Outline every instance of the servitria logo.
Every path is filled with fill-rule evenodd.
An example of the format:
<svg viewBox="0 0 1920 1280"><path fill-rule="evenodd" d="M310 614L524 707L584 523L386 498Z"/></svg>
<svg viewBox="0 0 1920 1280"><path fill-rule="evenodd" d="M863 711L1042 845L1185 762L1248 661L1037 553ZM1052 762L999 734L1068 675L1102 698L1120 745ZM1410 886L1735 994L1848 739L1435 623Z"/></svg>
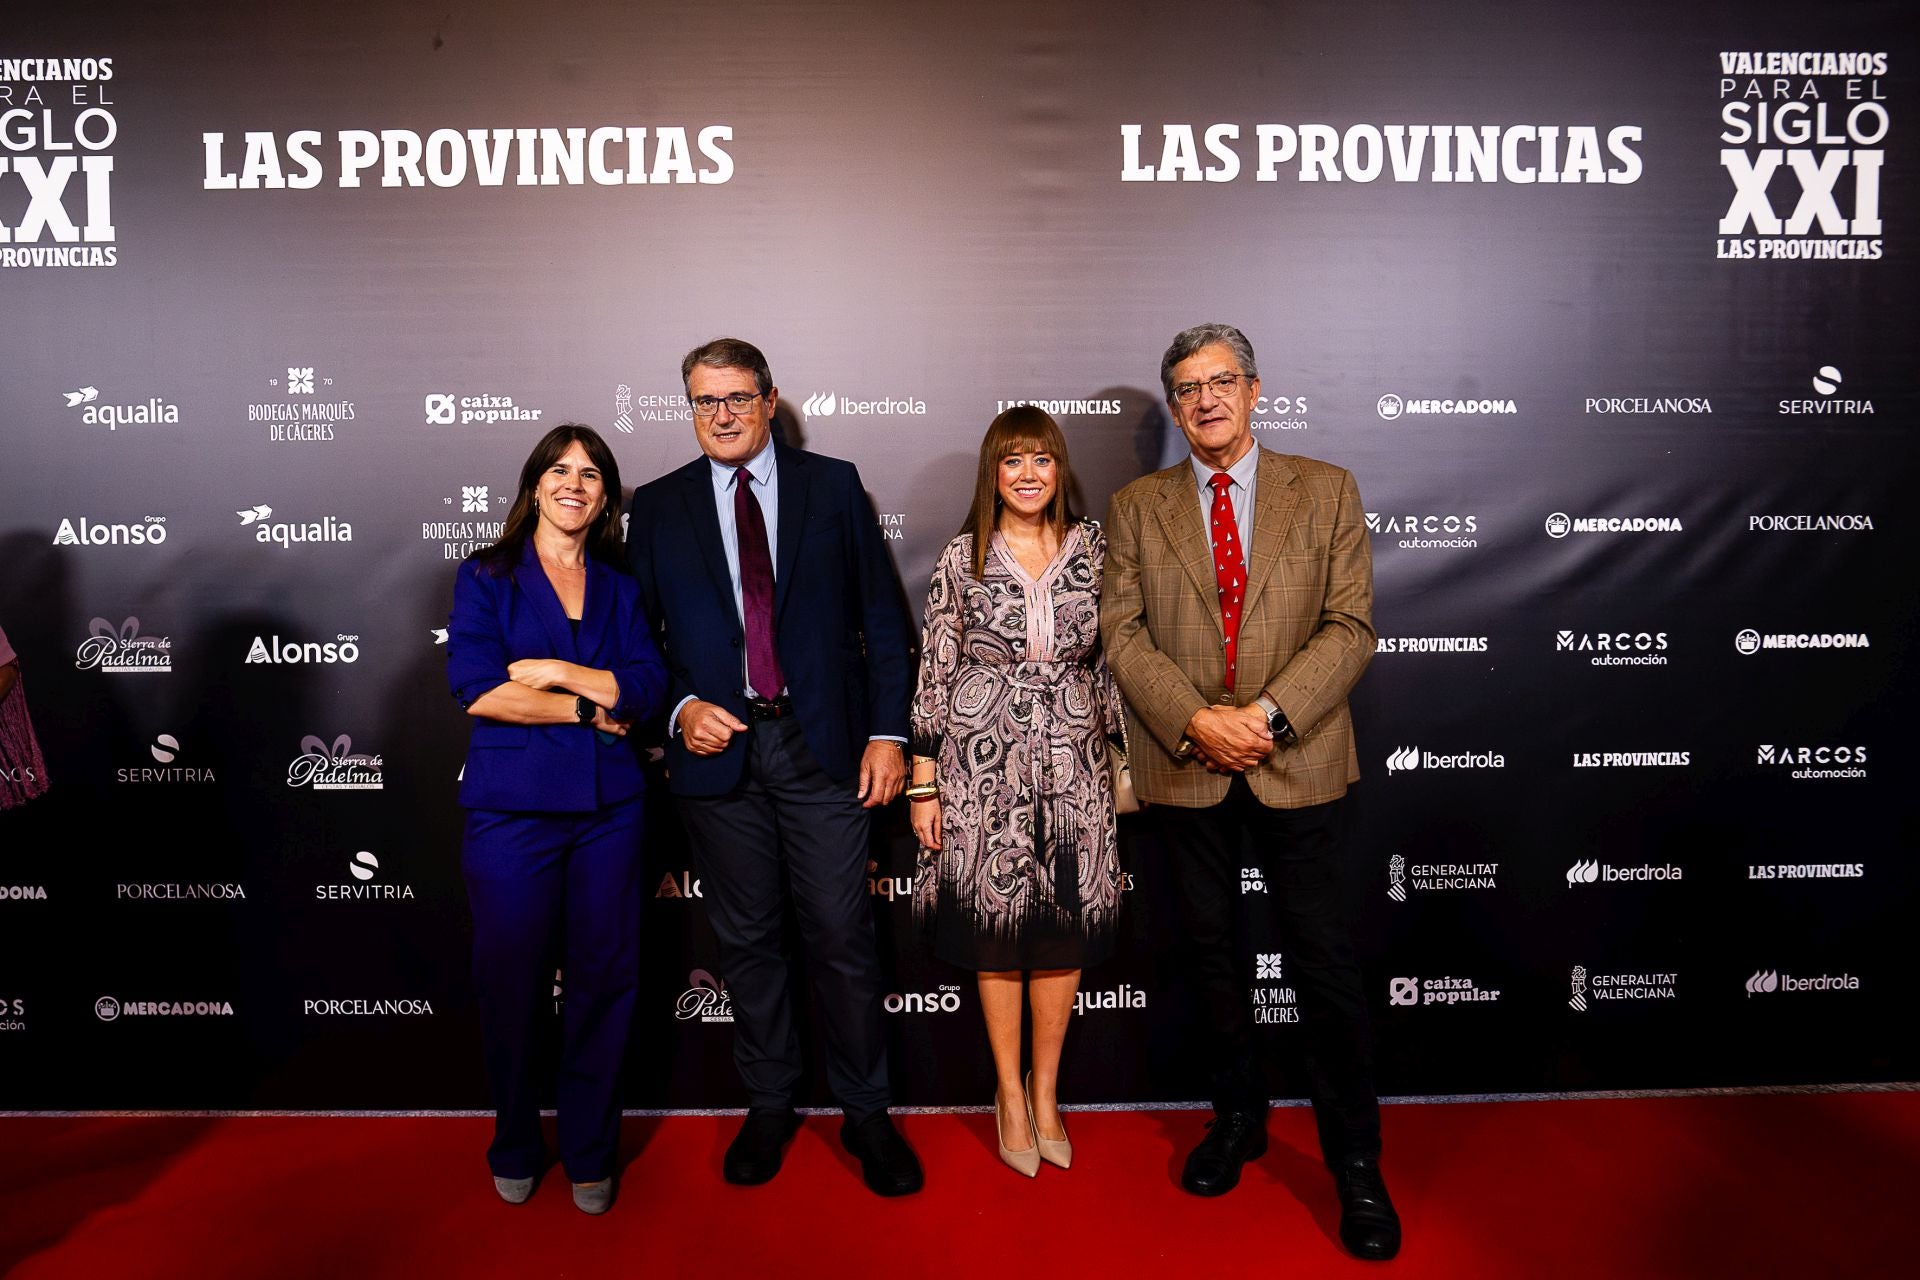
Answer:
<svg viewBox="0 0 1920 1280"><path fill-rule="evenodd" d="M704 969L693 969L689 975L689 988L676 1001L675 1016L680 1021L698 1021L704 1023L730 1023L734 1021L731 1009L731 997L723 980Z"/></svg>

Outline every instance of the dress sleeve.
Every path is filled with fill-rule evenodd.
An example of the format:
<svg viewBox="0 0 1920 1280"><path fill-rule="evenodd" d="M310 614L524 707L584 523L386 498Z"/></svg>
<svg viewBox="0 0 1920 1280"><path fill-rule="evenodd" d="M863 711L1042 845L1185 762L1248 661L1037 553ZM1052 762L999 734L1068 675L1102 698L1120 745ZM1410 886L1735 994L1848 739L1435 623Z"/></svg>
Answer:
<svg viewBox="0 0 1920 1280"><path fill-rule="evenodd" d="M925 612L919 671L910 724L913 754L930 757L937 755L948 728L950 699L960 662L963 615L962 565L969 539L964 535L948 544L932 575Z"/></svg>
<svg viewBox="0 0 1920 1280"><path fill-rule="evenodd" d="M1110 738L1122 738L1124 734L1122 701L1102 644L1096 649L1094 663L1094 688L1102 731ZM1085 541L1092 568L1093 593L1097 603L1103 589L1106 545L1104 535L1097 521L1087 520L1084 529Z"/></svg>

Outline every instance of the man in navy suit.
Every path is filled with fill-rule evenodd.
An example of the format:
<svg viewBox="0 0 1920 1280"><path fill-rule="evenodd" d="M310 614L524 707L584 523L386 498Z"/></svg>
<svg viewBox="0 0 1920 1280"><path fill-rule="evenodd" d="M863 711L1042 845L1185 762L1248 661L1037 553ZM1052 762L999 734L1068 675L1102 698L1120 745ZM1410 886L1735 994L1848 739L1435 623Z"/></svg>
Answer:
<svg viewBox="0 0 1920 1280"><path fill-rule="evenodd" d="M781 936L789 893L799 921L827 1040L829 1084L846 1113L841 1140L861 1161L867 1186L882 1195L909 1194L922 1186L921 1167L888 1118L889 1086L880 1026L880 981L866 873L870 812L901 792L911 687L910 627L871 504L853 465L772 442L777 395L764 355L744 340L718 339L688 353L681 369L703 457L635 491L628 555L669 664L668 777L690 835L735 1012L735 1058L751 1108L723 1163L727 1181L750 1186L773 1178L799 1121L794 1106L803 1071Z"/></svg>

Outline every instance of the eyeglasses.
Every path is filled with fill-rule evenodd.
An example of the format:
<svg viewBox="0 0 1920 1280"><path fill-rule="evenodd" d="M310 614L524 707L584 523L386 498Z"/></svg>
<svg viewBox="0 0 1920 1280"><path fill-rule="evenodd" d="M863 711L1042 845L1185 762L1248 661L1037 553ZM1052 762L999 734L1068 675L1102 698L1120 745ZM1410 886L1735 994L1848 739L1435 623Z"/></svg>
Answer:
<svg viewBox="0 0 1920 1280"><path fill-rule="evenodd" d="M723 397L707 396L693 397L690 402L693 414L699 418L712 418L723 403L733 415L737 416L746 412L763 393L736 392Z"/></svg>
<svg viewBox="0 0 1920 1280"><path fill-rule="evenodd" d="M1173 399L1181 405L1190 405L1196 402L1204 386L1217 398L1230 398L1237 393L1242 383L1252 381L1247 375L1234 373L1223 373L1201 382L1188 382L1176 384L1170 389Z"/></svg>

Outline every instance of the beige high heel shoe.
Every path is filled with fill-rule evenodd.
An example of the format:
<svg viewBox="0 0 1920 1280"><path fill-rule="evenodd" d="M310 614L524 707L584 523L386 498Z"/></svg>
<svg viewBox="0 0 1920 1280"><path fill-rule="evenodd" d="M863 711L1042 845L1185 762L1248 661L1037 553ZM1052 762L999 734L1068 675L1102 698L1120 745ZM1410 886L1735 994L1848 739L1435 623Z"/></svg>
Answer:
<svg viewBox="0 0 1920 1280"><path fill-rule="evenodd" d="M1000 1091L996 1088L995 1101L996 1139L1000 1159L1011 1168L1029 1178L1036 1177L1041 1159L1037 1145L1020 1150L1010 1150L1004 1143L1002 1117L1003 1102ZM1037 1138L1030 1128L1030 1136Z"/></svg>
<svg viewBox="0 0 1920 1280"><path fill-rule="evenodd" d="M1070 1168L1072 1157L1072 1147L1070 1139L1064 1136L1059 1140L1049 1140L1040 1135L1034 1116L1031 1100L1031 1073L1029 1072L1023 1085L1026 1093L1030 1129L1039 1157L1063 1170ZM1062 1123L1063 1136L1065 1131L1063 1118Z"/></svg>

